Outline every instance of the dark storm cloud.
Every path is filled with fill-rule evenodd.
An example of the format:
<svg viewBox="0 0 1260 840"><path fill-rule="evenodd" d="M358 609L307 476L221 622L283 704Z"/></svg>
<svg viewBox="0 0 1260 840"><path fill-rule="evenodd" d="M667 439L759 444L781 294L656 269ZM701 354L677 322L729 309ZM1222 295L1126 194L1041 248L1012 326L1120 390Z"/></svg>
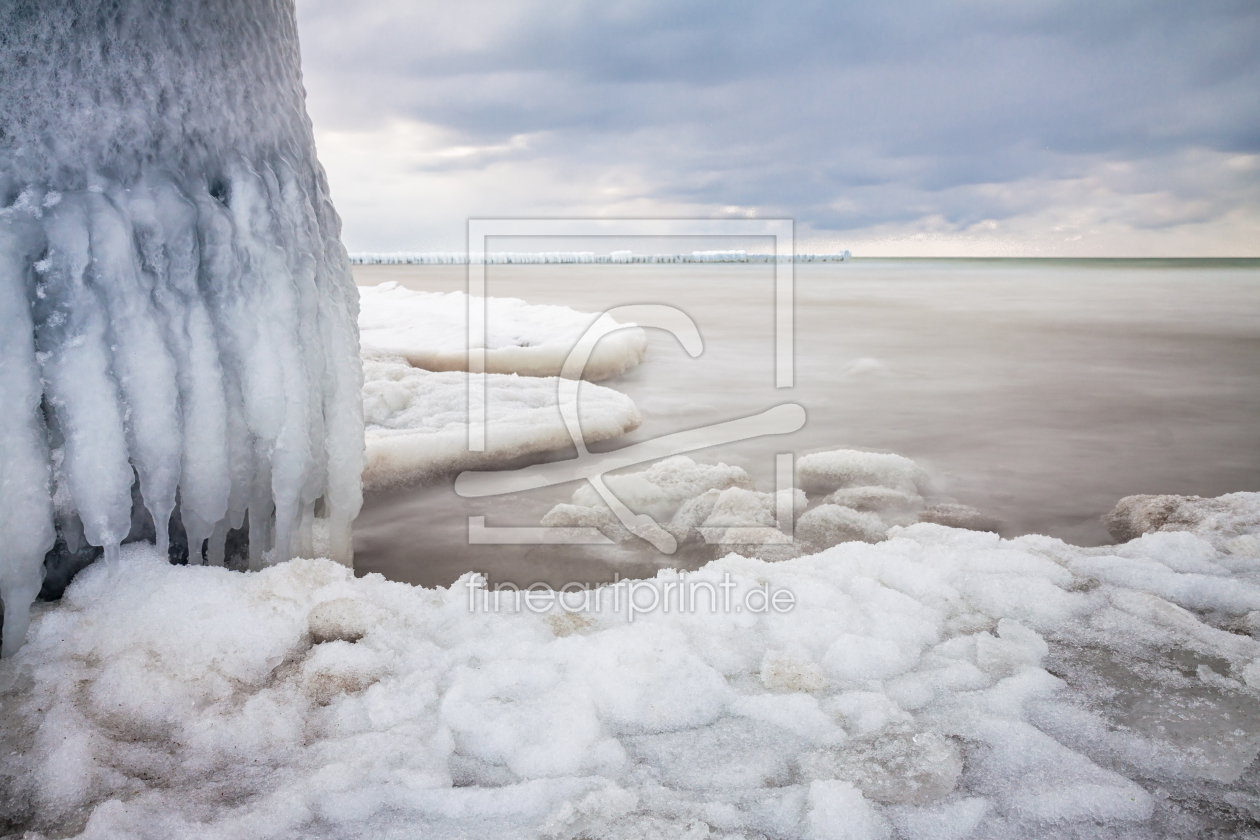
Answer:
<svg viewBox="0 0 1260 840"><path fill-rule="evenodd" d="M1149 173L1130 179L1134 189L1161 189L1160 163L1190 149L1249 154L1260 150L1260 4L1253 2L999 2L925 3L539 2L422 4L381 0L351 7L332 0L302 0L299 12L308 85L321 91L316 118L325 128L362 128L401 118L442 126L470 144L505 144L516 135L532 135L528 148L504 153L592 166L637 165L652 172L656 200L748 206L793 215L819 229L841 229L935 215L959 226L1027 211L1022 204L970 186L1081 178L1103 161L1149 164ZM1241 191L1197 197L1208 217L1257 199L1254 171ZM481 157L443 166L482 165Z"/></svg>

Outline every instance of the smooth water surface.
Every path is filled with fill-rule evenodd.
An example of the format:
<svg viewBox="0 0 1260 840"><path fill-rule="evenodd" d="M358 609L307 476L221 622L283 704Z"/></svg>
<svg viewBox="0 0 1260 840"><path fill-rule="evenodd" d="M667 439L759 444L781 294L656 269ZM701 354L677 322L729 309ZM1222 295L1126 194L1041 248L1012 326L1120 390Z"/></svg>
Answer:
<svg viewBox="0 0 1260 840"><path fill-rule="evenodd" d="M837 264L795 265L795 388L774 387L773 265L496 265L487 267L488 294L595 311L630 303L663 303L680 307L696 321L706 344L702 355L692 360L669 334L652 331L649 360L624 376L603 382L632 396L645 418L637 432L594 448L615 449L631 442L757 413L779 403L798 402L808 410L807 426L791 436L757 439L691 454L698 461L723 461L747 468L763 490L772 489L774 453L853 448L898 452L929 469L941 494L996 515L1005 523L1004 534L1046 533L1083 546L1111 541L1098 519L1123 496L1137 493L1216 494L1260 488L1260 261L1044 260L858 260ZM670 561L647 546L637 562L616 567L569 548L467 545L467 518L484 514L488 525L534 525L553 504L568 500L573 484L508 498L462 499L444 484L370 496L355 526L356 569L414 583L446 586L466 570L486 572L493 581L565 583L647 574ZM356 266L360 286L393 280L413 289L448 291L465 289L465 266Z"/></svg>

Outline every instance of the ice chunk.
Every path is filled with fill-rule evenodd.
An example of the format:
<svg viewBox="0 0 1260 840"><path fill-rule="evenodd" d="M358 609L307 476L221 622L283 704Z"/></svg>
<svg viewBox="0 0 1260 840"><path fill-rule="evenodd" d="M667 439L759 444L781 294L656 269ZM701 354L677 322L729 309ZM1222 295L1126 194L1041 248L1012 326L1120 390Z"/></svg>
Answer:
<svg viewBox="0 0 1260 840"><path fill-rule="evenodd" d="M797 489L785 489L772 494L732 487L722 491L713 500L708 515L696 529L705 543L715 549L715 553L733 550L751 556L769 560L779 560L800 555L801 550L780 527L778 517L781 510L790 511L793 522L805 509L808 503L805 494ZM677 516L672 524L672 531L682 531ZM683 532L684 542L691 538L691 532Z"/></svg>
<svg viewBox="0 0 1260 840"><path fill-rule="evenodd" d="M674 456L657 462L644 471L603 476L604 483L632 512L649 515L673 537L678 545L709 558L716 556L718 546L725 545L729 549L750 544L759 544L766 539L783 542L775 528L776 504L774 495L752 491L753 481L743 469L720 463L715 465L699 464L686 456ZM575 491L571 504L556 505L542 520L542 524L553 527L594 526L615 542L632 548L643 543L617 519L592 487L584 484ZM794 491L792 505L799 514L806 502L803 492Z"/></svg>
<svg viewBox="0 0 1260 840"><path fill-rule="evenodd" d="M796 466L799 485L808 493L830 493L838 489L874 486L886 488L910 495L924 495L930 487L927 473L911 460L899 455L864 452L852 450L836 450L806 455L800 458Z"/></svg>
<svg viewBox="0 0 1260 840"><path fill-rule="evenodd" d="M1240 537L1260 535L1260 516L1257 512L1256 500L1260 495L1256 493L1235 493L1213 498L1204 498L1195 496L1151 495L1128 496L1120 500L1112 511L1104 517L1104 523L1117 542L1127 542L1152 531L1186 531L1209 534L1222 548ZM1248 544L1240 541L1237 547L1242 548Z"/></svg>
<svg viewBox="0 0 1260 840"><path fill-rule="evenodd" d="M824 504L810 510L803 515L796 524L796 536L815 552L847 541L858 540L871 543L879 542L885 538L887 527L881 519L873 514L860 512L837 504Z"/></svg>
<svg viewBox="0 0 1260 840"><path fill-rule="evenodd" d="M909 524L916 521L916 516L924 507L925 503L922 497L916 493L908 493L881 486L863 486L838 489L823 499L825 503L851 508L858 511L874 513L889 524Z"/></svg>
<svg viewBox="0 0 1260 840"><path fill-rule="evenodd" d="M366 428L367 463L363 477L365 489L371 490L424 481L470 469L496 465L531 454L565 449L574 445L559 410L559 379L486 374L486 449L480 453L468 451L468 375L455 372L432 372L412 367L401 360L379 359L364 362L363 406ZM579 385L578 408L584 439L589 442L613 438L635 429L642 420L631 398L611 389L585 382Z"/></svg>
<svg viewBox="0 0 1260 840"><path fill-rule="evenodd" d="M743 469L721 463L714 465L697 463L687 456L679 455L656 462L645 471L607 476L603 479L607 487L629 508L637 513L645 513L660 521L668 521L684 502L709 490L725 490L733 487L745 489L753 489L752 480ZM572 499L573 504L591 506L602 504L596 491L586 484L576 490Z"/></svg>
<svg viewBox="0 0 1260 840"><path fill-rule="evenodd" d="M470 298L462 292L436 293L408 290L391 281L375 286L361 287L359 325L364 354L401 357L413 366L433 371L468 370L468 310L471 305L486 307L485 372L543 377L560 375L564 362L580 337L599 319L611 320L607 316L581 312L561 306L531 305L514 298ZM601 339L584 369L583 379L598 380L613 377L642 362L647 350L646 332L637 329L620 329Z"/></svg>
<svg viewBox="0 0 1260 840"><path fill-rule="evenodd" d="M779 560L853 540L880 542L891 525L911 524L925 503L915 489L914 481L926 482L925 474L913 462L901 457L843 451L803 457L810 486L819 487L818 470L835 467L859 482L878 480L911 487L911 491L870 483L836 489L818 506L806 512L808 502L803 490L784 491L791 497L782 507L791 509L795 528L795 543L781 527L777 495L755 491L745 471L725 465L700 465L683 455L664 460L645 471L606 477L607 486L634 512L646 513L658 521L692 555L717 556L704 548L721 546L765 559ZM572 504L559 505L546 516L544 524L558 527L593 526L618 543L634 546L636 538L605 508L594 489L583 485L574 495Z"/></svg>
<svg viewBox="0 0 1260 840"><path fill-rule="evenodd" d="M1001 521L977 509L969 506L951 503L938 503L918 513L918 521L937 524L969 530L997 532L1001 529Z"/></svg>

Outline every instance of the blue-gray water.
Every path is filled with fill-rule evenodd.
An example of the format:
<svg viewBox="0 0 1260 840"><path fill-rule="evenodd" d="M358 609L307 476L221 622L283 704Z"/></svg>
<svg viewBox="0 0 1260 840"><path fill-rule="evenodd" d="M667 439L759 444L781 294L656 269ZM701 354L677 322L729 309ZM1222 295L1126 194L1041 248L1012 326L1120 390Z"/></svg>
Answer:
<svg viewBox="0 0 1260 840"><path fill-rule="evenodd" d="M1098 520L1123 496L1137 493L1218 494L1260 488L1260 260L865 260L796 267L796 387L774 388L773 267L766 265L490 266L488 293L594 311L629 303L665 303L684 308L698 324L707 346L700 358L690 359L669 335L652 332L649 361L624 376L604 383L630 394L645 416L640 429L602 449L755 413L780 402L799 402L810 414L806 427L791 437L758 439L692 454L696 460L733 462L749 470L764 490L772 487L774 454L847 447L898 452L930 469L941 492L1000 517L1006 535L1040 532L1087 546L1111 541ZM495 580L567 582L651 571L650 550L639 567L615 569L546 547L467 546L467 516L486 515L488 525L532 525L574 489L568 485L508 499L460 500L447 484L369 497L355 526L356 569L410 582L445 586L466 570L484 571ZM357 266L354 273L360 286L395 280L410 288L440 291L464 289L464 266Z"/></svg>

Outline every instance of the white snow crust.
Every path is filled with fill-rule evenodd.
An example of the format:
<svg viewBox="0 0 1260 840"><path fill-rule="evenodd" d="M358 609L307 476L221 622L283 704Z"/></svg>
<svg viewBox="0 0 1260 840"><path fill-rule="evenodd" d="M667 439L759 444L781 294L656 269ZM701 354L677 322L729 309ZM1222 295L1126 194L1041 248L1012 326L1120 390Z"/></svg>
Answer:
<svg viewBox="0 0 1260 840"><path fill-rule="evenodd" d="M363 477L365 491L429 481L467 469L483 469L510 462L525 455L565 449L574 445L559 410L559 378L486 374L485 451L472 453L468 448L468 374L456 372L434 372L414 368L401 359L376 358L364 360L365 383L363 395L367 461ZM578 389L578 415L585 441L591 442L619 436L637 428L642 419L630 397L608 388L582 381ZM475 375L471 387L481 387L482 375Z"/></svg>
<svg viewBox="0 0 1260 840"><path fill-rule="evenodd" d="M7 3L0 7L0 114L0 406L0 597L4 605L4 654L21 644L30 602L41 585L45 558L58 535L72 554L81 542L100 547L113 563L133 527L133 480L164 552L175 502L194 563L208 540L210 561L220 560L227 531L249 520L251 565L311 552L317 508L336 560L350 562L350 523L359 512L363 446L356 294L304 105L293 4L244 0L163 4L67 0L53 3Z"/></svg>
<svg viewBox="0 0 1260 840"><path fill-rule="evenodd" d="M608 316L585 313L561 306L531 305L515 298L470 298L463 292L446 293L411 291L392 281L360 288L359 326L363 351L368 358L376 354L403 358L415 367L433 371L460 371L468 369L468 306L486 306L485 372L543 377L560 375L565 360L579 339L597 320L612 321ZM595 381L613 377L642 362L647 352L647 338L642 328L619 329L599 341L586 366L582 378Z"/></svg>
<svg viewBox="0 0 1260 840"><path fill-rule="evenodd" d="M731 554L688 576L668 569L653 579L606 586L581 610L513 608L514 594L469 590L483 581L471 573L448 590L427 590L353 574L330 561L300 560L248 574L169 564L148 545L125 546L119 563L92 565L73 582L62 602L38 609L27 646L1 665L0 810L13 827L81 837L770 838L996 838L1237 836L1260 816L1255 760L1260 742L1260 556L1234 533L1229 551L1192 532L1154 532L1120 546L1080 549L1040 535L1004 540L994 534L916 523L875 544L847 542L814 555L772 564ZM793 593L788 611L727 608L719 593L728 575L732 606L761 603L752 590ZM708 582L720 595L713 612L703 589L693 609L679 608L679 591L688 583ZM1258 513L1260 494L1238 494L1230 504ZM674 606L647 609L652 594Z"/></svg>

